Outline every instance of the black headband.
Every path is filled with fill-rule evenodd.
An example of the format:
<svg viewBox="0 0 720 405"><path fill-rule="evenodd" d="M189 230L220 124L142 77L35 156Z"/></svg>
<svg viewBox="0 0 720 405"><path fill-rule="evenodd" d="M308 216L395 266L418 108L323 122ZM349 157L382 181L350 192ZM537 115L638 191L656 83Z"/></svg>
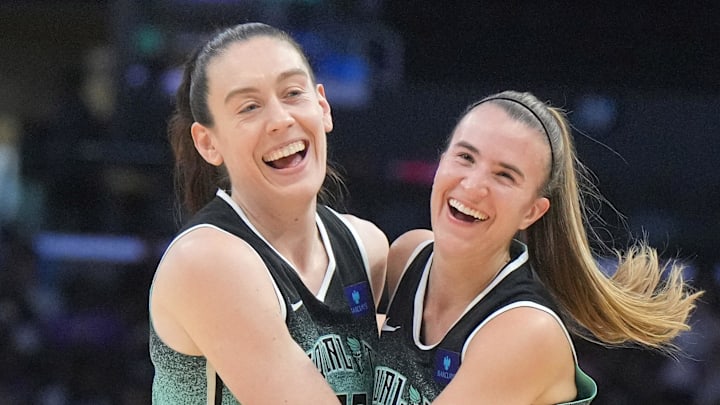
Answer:
<svg viewBox="0 0 720 405"><path fill-rule="evenodd" d="M532 108L520 101L509 97L497 96L492 96L485 99L479 101L474 104L470 109L471 110L479 105L489 101L497 100L501 100L510 101L515 103L523 107L531 113L538 121L541 125L543 129L549 144L551 155L551 168L550 177L552 178L554 166L554 155L552 142L548 131L543 121L540 117Z"/></svg>

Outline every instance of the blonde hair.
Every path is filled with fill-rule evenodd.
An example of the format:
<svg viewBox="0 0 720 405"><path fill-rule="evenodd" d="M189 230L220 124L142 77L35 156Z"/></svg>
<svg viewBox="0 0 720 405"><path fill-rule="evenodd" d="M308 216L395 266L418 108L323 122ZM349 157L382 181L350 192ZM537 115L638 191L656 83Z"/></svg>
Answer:
<svg viewBox="0 0 720 405"><path fill-rule="evenodd" d="M683 279L684 265L674 260L662 264L656 250L644 240L634 240L624 252L608 248L618 262L614 274L608 276L601 270L588 238L588 232L596 236L589 224L589 214L586 204L586 197L603 199L590 179L589 172L577 158L569 126L563 111L541 102L533 94L508 91L481 100L499 105L512 117L544 133L552 149L548 180L540 192L548 197L551 203L548 212L525 232L532 266L555 298L566 316L570 316L575 323L570 325L574 333L597 343L609 345L637 344L667 351L673 351L672 340L680 333L690 329L688 320L697 300L703 292L693 290Z"/></svg>

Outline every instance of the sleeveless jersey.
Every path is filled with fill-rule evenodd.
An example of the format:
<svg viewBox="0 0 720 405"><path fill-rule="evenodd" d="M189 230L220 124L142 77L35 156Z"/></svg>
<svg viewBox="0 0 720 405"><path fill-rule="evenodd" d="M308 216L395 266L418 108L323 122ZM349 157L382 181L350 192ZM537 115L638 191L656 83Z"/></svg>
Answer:
<svg viewBox="0 0 720 405"><path fill-rule="evenodd" d="M554 316L562 326L569 340L569 335L558 315L553 302L527 262L528 257L526 245L514 240L511 250L512 259L499 273L489 286L470 303L464 313L450 329L440 342L435 345L425 345L419 340L423 306L433 249L433 244L429 241L416 249L415 256L406 269L390 302L385 323L382 328L375 370L375 386L373 394L373 405L403 405L430 404L453 378L463 360L465 350L475 333L490 319L505 310L520 306L529 306L543 310ZM595 382L578 368L576 359L576 384L578 392L574 405L589 404L595 396L597 390Z"/></svg>
<svg viewBox="0 0 720 405"><path fill-rule="evenodd" d="M178 237L198 226L214 226L243 239L260 255L273 279L278 297L284 308L286 324L293 338L307 354L334 390L342 405L369 404L373 385L373 361L378 339L374 302L369 281L369 266L365 250L354 230L340 215L326 206L317 205L317 222L330 262L320 293L316 296L308 290L292 266L255 230L242 211L226 193L219 191L218 196L193 217ZM201 356L188 356L177 352L165 345L153 329L151 320L150 325L150 354L155 370L152 392L154 404L239 404L237 400L217 377L211 365ZM237 266L242 271L242 262Z"/></svg>

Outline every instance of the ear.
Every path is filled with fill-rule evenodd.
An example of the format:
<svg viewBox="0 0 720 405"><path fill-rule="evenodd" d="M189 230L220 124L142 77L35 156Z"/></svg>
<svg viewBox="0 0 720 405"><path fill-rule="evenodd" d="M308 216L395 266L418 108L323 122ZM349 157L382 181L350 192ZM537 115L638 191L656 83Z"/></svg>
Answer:
<svg viewBox="0 0 720 405"><path fill-rule="evenodd" d="M320 105L323 111L323 122L326 134L327 133L331 132L333 128L333 123L331 113L331 109L328 101L325 94L324 86L321 84L317 84L316 89L317 94Z"/></svg>
<svg viewBox="0 0 720 405"><path fill-rule="evenodd" d="M523 219L520 225L519 230L525 230L531 225L543 216L548 210L550 206L550 202L548 198L544 197L537 197L534 201Z"/></svg>
<svg viewBox="0 0 720 405"><path fill-rule="evenodd" d="M195 148L205 161L215 166L220 166L223 162L223 157L216 149L214 145L210 130L206 127L198 122L194 122L191 127L191 133Z"/></svg>

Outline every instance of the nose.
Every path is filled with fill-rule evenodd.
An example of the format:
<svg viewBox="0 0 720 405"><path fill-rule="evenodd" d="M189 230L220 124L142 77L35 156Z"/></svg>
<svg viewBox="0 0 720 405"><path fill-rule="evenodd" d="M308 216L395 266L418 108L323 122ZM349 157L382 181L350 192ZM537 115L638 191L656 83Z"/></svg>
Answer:
<svg viewBox="0 0 720 405"><path fill-rule="evenodd" d="M466 174L461 181L461 186L471 195L478 198L483 198L488 196L490 191L489 188L489 175L483 171L479 170L475 170Z"/></svg>
<svg viewBox="0 0 720 405"><path fill-rule="evenodd" d="M276 98L272 98L266 105L267 123L267 131L270 133L276 133L292 126L295 121L285 105L281 101Z"/></svg>

